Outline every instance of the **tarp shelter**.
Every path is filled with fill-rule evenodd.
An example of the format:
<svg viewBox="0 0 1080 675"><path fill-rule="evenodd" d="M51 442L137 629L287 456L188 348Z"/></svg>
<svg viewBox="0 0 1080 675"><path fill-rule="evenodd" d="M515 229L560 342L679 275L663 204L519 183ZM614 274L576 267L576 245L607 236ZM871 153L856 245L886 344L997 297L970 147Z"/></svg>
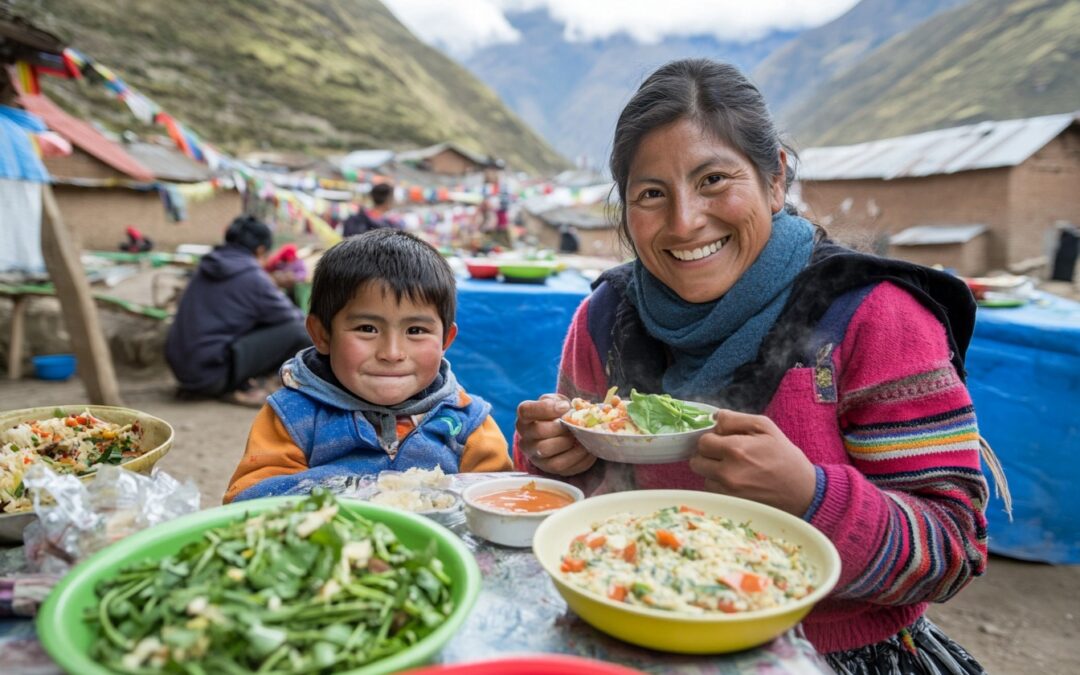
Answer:
<svg viewBox="0 0 1080 675"><path fill-rule="evenodd" d="M41 232L41 185L49 181L49 175L34 147L31 135L45 131L46 127L38 117L21 109L0 105L0 272L16 271L22 273L37 274L44 273L45 265L40 246Z"/></svg>

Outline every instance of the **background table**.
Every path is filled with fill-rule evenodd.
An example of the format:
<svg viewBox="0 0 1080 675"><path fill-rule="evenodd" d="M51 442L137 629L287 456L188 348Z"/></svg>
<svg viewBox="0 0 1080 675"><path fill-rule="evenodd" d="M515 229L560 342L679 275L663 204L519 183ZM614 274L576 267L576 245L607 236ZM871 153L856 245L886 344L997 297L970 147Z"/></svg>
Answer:
<svg viewBox="0 0 1080 675"><path fill-rule="evenodd" d="M995 553L1026 560L1056 563L1080 563L1080 493L1075 486L1080 480L1080 332L1080 303L1049 295L1040 295L1036 301L1016 309L978 309L974 338L967 354L968 382L981 431L1002 463L1013 497L1013 519L1010 523L999 500L993 498L988 509L990 550Z"/></svg>
<svg viewBox="0 0 1080 675"><path fill-rule="evenodd" d="M466 391L480 396L493 405L494 418L509 439L513 432L516 409L519 403L554 391L563 342L574 312L589 292L589 280L573 271L565 271L548 279L545 284L512 284L490 280L458 279L457 319L459 334L447 354L456 376Z"/></svg>

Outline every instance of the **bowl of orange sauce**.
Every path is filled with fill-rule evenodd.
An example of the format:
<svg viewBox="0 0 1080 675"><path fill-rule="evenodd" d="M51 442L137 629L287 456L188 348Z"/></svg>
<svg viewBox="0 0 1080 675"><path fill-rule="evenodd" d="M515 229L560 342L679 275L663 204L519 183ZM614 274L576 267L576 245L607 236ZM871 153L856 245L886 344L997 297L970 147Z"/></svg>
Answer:
<svg viewBox="0 0 1080 675"><path fill-rule="evenodd" d="M573 485L542 477L512 477L495 479L472 485L462 492L467 525L472 533L494 543L514 547L530 547L536 529L545 518L559 509L585 498L583 492Z"/></svg>

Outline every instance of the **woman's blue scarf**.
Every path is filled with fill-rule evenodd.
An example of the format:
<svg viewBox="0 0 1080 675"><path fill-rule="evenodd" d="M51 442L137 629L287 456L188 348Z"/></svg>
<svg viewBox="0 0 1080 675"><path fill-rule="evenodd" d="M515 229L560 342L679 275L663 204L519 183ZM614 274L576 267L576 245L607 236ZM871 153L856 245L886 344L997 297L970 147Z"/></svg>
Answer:
<svg viewBox="0 0 1080 675"><path fill-rule="evenodd" d="M648 333L668 346L674 360L662 376L663 391L679 398L689 399L712 392L729 383L736 368L754 358L764 337L779 315L791 291L792 282L808 263L813 249L815 230L809 221L783 211L773 216L770 238L756 260L719 300L698 304L685 301L648 271L639 260L635 262L627 296L638 312Z"/></svg>

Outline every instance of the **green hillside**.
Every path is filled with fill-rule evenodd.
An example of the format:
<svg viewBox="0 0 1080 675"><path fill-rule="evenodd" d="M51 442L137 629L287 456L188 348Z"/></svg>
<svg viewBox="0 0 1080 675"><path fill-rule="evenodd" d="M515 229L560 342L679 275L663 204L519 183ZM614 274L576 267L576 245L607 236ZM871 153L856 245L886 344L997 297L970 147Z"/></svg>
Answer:
<svg viewBox="0 0 1080 675"><path fill-rule="evenodd" d="M236 153L255 149L304 150L315 154L365 148L411 148L452 140L473 151L503 158L514 168L539 173L562 169L568 164L467 70L415 38L378 0L217 0L213 2L174 2L167 0L53 0L15 3L16 10L70 41L71 45L104 64L208 140ZM138 125L122 103L108 97L99 85L43 78L43 88L63 105L119 131Z"/></svg>
<svg viewBox="0 0 1080 675"><path fill-rule="evenodd" d="M981 0L939 15L880 47L861 62L816 90L812 99L785 116L790 130L801 147L848 144L989 120L1012 119L1080 110L1080 2L1069 0Z"/></svg>

